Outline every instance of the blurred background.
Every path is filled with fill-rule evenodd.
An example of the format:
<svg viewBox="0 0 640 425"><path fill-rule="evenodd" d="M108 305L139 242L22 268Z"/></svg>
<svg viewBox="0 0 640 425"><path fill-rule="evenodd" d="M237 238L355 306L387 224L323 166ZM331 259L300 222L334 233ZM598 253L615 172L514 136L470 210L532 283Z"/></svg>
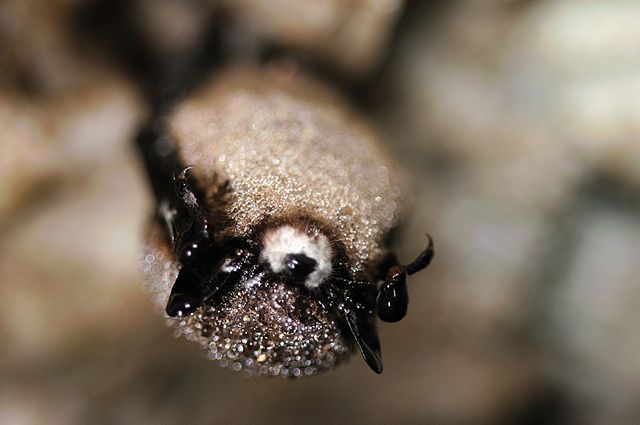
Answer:
<svg viewBox="0 0 640 425"><path fill-rule="evenodd" d="M640 3L636 0L308 0L2 0L0 7L0 424L260 424L632 424L640 422L640 27ZM408 317L397 325L380 325L386 372L376 377L357 356L328 374L296 381L250 378L215 365L196 346L174 337L141 285L141 234L152 203L131 141L151 110L151 100L176 92L221 66L238 61L268 63L294 60L345 94L373 122L414 179L414 205L401 235L400 258L406 260L423 247L425 230L434 236L438 253L431 268L410 281L411 304Z"/></svg>

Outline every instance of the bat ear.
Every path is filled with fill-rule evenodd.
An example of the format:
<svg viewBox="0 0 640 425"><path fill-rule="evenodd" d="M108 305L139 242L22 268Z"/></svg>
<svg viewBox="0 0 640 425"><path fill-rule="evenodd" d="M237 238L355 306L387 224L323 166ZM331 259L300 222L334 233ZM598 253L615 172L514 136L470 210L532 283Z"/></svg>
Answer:
<svg viewBox="0 0 640 425"><path fill-rule="evenodd" d="M377 374L381 374L383 370L383 364L379 339L375 325L374 314L371 310L364 308L357 308L357 306L349 306L344 303L340 310L363 357L368 366Z"/></svg>

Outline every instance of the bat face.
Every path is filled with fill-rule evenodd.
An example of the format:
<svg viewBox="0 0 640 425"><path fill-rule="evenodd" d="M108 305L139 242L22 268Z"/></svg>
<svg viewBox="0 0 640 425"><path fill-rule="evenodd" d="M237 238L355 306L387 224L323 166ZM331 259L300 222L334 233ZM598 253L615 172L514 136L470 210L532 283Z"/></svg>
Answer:
<svg viewBox="0 0 640 425"><path fill-rule="evenodd" d="M373 134L335 98L324 95L323 89L305 81L283 82L258 71L234 71L220 78L197 98L185 101L174 113L165 132L143 131L138 141L147 165L158 204L148 235L145 274L149 286L179 333L206 349L209 357L234 370L244 370L253 375L304 376L330 370L358 347L368 365L379 374L382 370L381 350L376 330L376 315L388 321L400 321L407 309L405 276L427 266L433 254L432 244L419 261L407 266L397 265L386 252L385 236L397 221L401 193L393 164L380 149ZM158 141L171 141L169 155Z"/></svg>
<svg viewBox="0 0 640 425"><path fill-rule="evenodd" d="M234 370L243 370L252 375L277 375L295 377L309 375L332 368L349 353L353 351L353 341L345 333L331 308L316 289L300 284L302 278L283 270L276 272L271 269L269 262L259 259L265 248L256 243L226 241L234 246L203 279L203 291L198 290L197 299L202 303L191 313L172 319L174 325L187 338L202 345L207 351L209 357ZM162 229L157 225L151 230L147 254L146 273L147 281L164 288L157 292L169 295L182 268L173 259L174 253L167 249ZM212 294L208 294L214 287L219 289ZM210 286L205 282L217 281Z"/></svg>

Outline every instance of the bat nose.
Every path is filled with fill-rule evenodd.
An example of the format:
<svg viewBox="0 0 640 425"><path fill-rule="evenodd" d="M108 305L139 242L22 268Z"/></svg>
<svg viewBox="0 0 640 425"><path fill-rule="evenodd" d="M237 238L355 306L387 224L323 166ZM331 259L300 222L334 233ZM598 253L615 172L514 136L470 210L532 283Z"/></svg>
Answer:
<svg viewBox="0 0 640 425"><path fill-rule="evenodd" d="M289 254L285 256L285 267L286 271L297 279L303 280L316 269L317 265L317 261L302 253L297 253L295 254Z"/></svg>

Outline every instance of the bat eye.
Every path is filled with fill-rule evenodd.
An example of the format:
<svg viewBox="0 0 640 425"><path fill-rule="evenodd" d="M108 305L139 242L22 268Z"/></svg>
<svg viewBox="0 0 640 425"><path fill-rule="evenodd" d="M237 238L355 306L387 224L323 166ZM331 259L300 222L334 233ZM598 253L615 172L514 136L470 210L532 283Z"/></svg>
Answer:
<svg viewBox="0 0 640 425"><path fill-rule="evenodd" d="M313 238L319 235L319 229L314 225L307 225L305 229L305 234L309 237Z"/></svg>
<svg viewBox="0 0 640 425"><path fill-rule="evenodd" d="M296 280L303 281L313 272L314 272L317 266L317 261L300 252L296 254L289 254L285 256L285 269L287 273L293 276Z"/></svg>

